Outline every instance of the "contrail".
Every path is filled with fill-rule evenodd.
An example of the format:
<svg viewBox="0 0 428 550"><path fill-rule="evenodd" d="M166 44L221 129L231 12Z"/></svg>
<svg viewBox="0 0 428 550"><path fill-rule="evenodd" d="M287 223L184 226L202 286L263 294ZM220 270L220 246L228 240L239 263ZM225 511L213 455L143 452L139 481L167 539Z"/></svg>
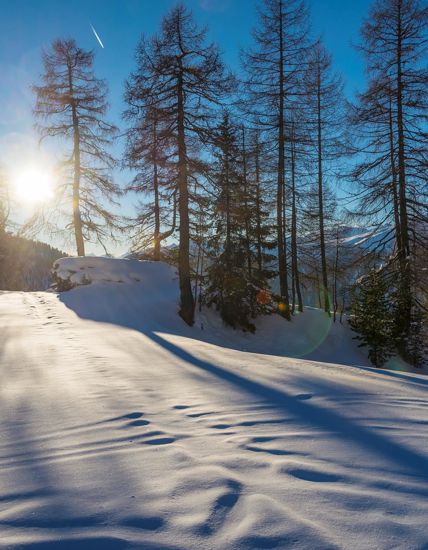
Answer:
<svg viewBox="0 0 428 550"><path fill-rule="evenodd" d="M100 38L93 25L91 23L90 25L92 30L97 40L102 48L104 49L104 46Z"/></svg>

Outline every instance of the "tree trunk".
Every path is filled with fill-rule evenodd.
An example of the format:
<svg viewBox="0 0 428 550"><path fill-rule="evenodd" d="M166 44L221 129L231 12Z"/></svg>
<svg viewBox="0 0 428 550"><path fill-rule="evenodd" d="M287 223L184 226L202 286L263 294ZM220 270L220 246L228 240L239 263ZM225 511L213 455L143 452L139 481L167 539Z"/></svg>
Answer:
<svg viewBox="0 0 428 550"><path fill-rule="evenodd" d="M401 235L401 250L399 256L401 276L401 294L404 301L402 305L401 318L404 335L409 333L411 321L411 311L410 268L409 264L410 250L407 208L406 181L405 156L405 145L403 111L403 95L402 72L402 16L401 12L402 0L398 0L397 35L397 120L398 146L398 172L399 194L399 212ZM404 338L400 351L405 354L406 343Z"/></svg>
<svg viewBox="0 0 428 550"><path fill-rule="evenodd" d="M320 66L318 63L317 86L317 131L318 153L318 191L319 213L320 248L321 258L322 279L323 291L323 306L325 311L330 315L330 308L328 290L328 283L327 266L325 244L324 212L323 199L323 174L322 151L322 127L321 96L321 81Z"/></svg>
<svg viewBox="0 0 428 550"><path fill-rule="evenodd" d="M303 303L300 284L300 277L298 267L297 235L297 215L296 200L295 177L295 166L296 156L295 158L294 125L293 127L293 131L291 147L291 163L292 185L292 209L291 232L292 265L292 270L294 282L293 295L293 312L294 310L294 291L297 295L298 308L299 312L303 312Z"/></svg>
<svg viewBox="0 0 428 550"><path fill-rule="evenodd" d="M74 96L72 69L70 64L68 62L68 80L72 115L73 133L73 158L74 162L73 185L73 223L77 252L77 256L85 256L85 248L82 230L82 224L80 208L80 192L81 170L80 139L79 122Z"/></svg>
<svg viewBox="0 0 428 550"><path fill-rule="evenodd" d="M336 250L334 267L333 292L333 319L336 323L336 319L338 307L337 286L338 271L339 261L339 231L337 231L336 238Z"/></svg>
<svg viewBox="0 0 428 550"><path fill-rule="evenodd" d="M229 173L230 173L229 166L229 149L227 144L225 144L227 148L224 152L224 160L225 164L224 168L225 172L226 203L226 238L225 247L226 261L227 271L229 274L231 267L231 203Z"/></svg>
<svg viewBox="0 0 428 550"><path fill-rule="evenodd" d="M278 164L277 187L277 232L278 264L280 292L280 298L282 305L280 312L286 319L290 320L289 294L286 257L284 238L283 215L284 192L285 176L285 142L284 119L284 98L285 94L284 85L284 64L283 25L282 0L280 3L280 49L279 72L279 84L280 88L279 93L278 148Z"/></svg>
<svg viewBox="0 0 428 550"><path fill-rule="evenodd" d="M261 202L260 179L260 154L259 147L258 136L256 137L255 160L255 174L256 196L256 216L257 238L257 262L259 273L259 277L261 277L263 267L262 244L262 239L261 232L262 228L261 219Z"/></svg>
<svg viewBox="0 0 428 550"><path fill-rule="evenodd" d="M248 192L247 169L246 149L245 134L245 128L243 125L242 130L242 143L243 177L245 200L244 198L245 216L245 238L247 258L248 275L251 279L252 271L251 251L250 236L250 227L248 211Z"/></svg>
<svg viewBox="0 0 428 550"><path fill-rule="evenodd" d="M153 142L154 146L153 153L153 178L154 200L154 214L155 218L154 239L154 250L153 259L160 262L161 252L160 218L159 191L158 169L157 154L157 133L156 120L153 124Z"/></svg>
<svg viewBox="0 0 428 550"><path fill-rule="evenodd" d="M189 213L189 202L187 172L187 155L185 138L184 115L184 100L182 75L179 73L177 90L178 128L178 149L179 171L178 177L179 207L180 222L179 227L179 275L180 297L180 307L179 314L188 325L193 325L194 321L194 300L191 285L190 262L189 254L190 244Z"/></svg>
<svg viewBox="0 0 428 550"><path fill-rule="evenodd" d="M400 255L402 250L401 239L401 232L399 212L399 203L397 185L397 173L395 159L394 134L392 111L391 98L390 96L389 115L389 126L390 148L391 180L393 199L393 205L395 229L396 241L396 247L398 255Z"/></svg>

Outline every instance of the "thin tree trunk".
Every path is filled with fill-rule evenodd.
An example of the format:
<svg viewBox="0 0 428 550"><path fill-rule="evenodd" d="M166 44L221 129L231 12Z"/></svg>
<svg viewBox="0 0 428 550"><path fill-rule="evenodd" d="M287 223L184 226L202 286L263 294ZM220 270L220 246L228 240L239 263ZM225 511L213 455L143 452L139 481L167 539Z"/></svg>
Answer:
<svg viewBox="0 0 428 550"><path fill-rule="evenodd" d="M410 278L410 268L409 264L410 248L407 209L406 182L405 157L405 145L403 111L403 95L402 72L402 17L401 12L402 0L398 0L397 39L397 120L398 146L398 172L399 194L399 212L401 235L401 250L399 255L401 276L401 290L404 301L404 306L401 313L404 332L407 335L410 329L411 317ZM405 352L406 343L404 341L400 351Z"/></svg>
<svg viewBox="0 0 428 550"><path fill-rule="evenodd" d="M69 86L72 115L73 133L73 158L74 162L73 185L73 223L77 252L77 256L85 256L85 248L82 229L82 224L80 208L80 193L81 171L80 137L80 136L78 115L74 98L74 93L72 71L72 66L68 63L67 67L68 71L68 82Z"/></svg>
<svg viewBox="0 0 428 550"><path fill-rule="evenodd" d="M401 8L402 0L398 0L399 12L397 33L398 37L397 46L397 118L398 140L398 168L399 190L400 223L401 231L401 241L403 260L405 260L410 253L407 210L406 183L405 160L405 144L404 133L403 110L403 96L402 73L402 49Z"/></svg>
<svg viewBox="0 0 428 550"><path fill-rule="evenodd" d="M319 273L317 269L316 274L317 290L319 307L321 310L322 306L322 301L320 284Z"/></svg>
<svg viewBox="0 0 428 550"><path fill-rule="evenodd" d="M158 173L157 150L157 132L156 121L154 121L153 126L153 142L154 146L153 155L153 177L154 199L154 213L155 217L154 240L154 255L153 257L155 261L160 261L161 253L160 223L159 189Z"/></svg>
<svg viewBox="0 0 428 550"><path fill-rule="evenodd" d="M190 247L189 212L189 201L187 171L187 155L185 137L184 114L184 100L182 74L179 74L177 90L178 130L178 150L179 170L178 179L179 201L179 213L180 217L179 232L179 275L180 297L180 309L179 314L187 324L191 326L194 322L194 304L191 281L189 251Z"/></svg>
<svg viewBox="0 0 428 550"><path fill-rule="evenodd" d="M227 270L229 274L231 267L231 210L230 184L229 177L229 149L227 148L224 153L225 159L225 176L226 198L226 241L225 245L226 261Z"/></svg>
<svg viewBox="0 0 428 550"><path fill-rule="evenodd" d="M263 266L262 246L261 227L261 202L260 179L260 153L259 149L258 134L256 137L255 160L255 175L256 197L256 216L257 238L257 262L259 274L259 277L261 277Z"/></svg>
<svg viewBox="0 0 428 550"><path fill-rule="evenodd" d="M245 133L245 128L243 125L242 130L242 143L243 177L245 200L244 198L245 216L245 237L247 257L247 265L249 278L251 278L252 272L251 250L250 239L250 228L248 210L248 189L247 166L246 150Z"/></svg>
<svg viewBox="0 0 428 550"><path fill-rule="evenodd" d="M401 232L399 212L399 203L397 187L397 173L395 159L394 137L393 122L392 111L391 98L390 96L389 115L389 126L390 148L390 160L391 168L393 201L394 221L395 225L396 245L397 251L399 255L402 249L401 240Z"/></svg>
<svg viewBox="0 0 428 550"><path fill-rule="evenodd" d="M337 232L336 237L336 250L334 268L333 291L333 319L336 323L336 317L338 308L337 287L338 268L339 260L339 232Z"/></svg>
<svg viewBox="0 0 428 550"><path fill-rule="evenodd" d="M277 231L278 263L280 291L280 297L282 305L281 314L290 321L289 291L288 286L287 265L284 239L283 216L283 210L285 175L285 142L284 119L284 98L285 94L284 85L284 56L283 33L283 24L282 1L280 1L280 49L279 72L279 99L278 142L278 166L277 189Z"/></svg>
<svg viewBox="0 0 428 550"><path fill-rule="evenodd" d="M319 214L320 245L322 276L324 309L330 316L330 308L328 292L328 283L327 266L325 244L324 212L323 197L323 173L322 150L322 127L321 96L321 81L320 66L318 63L317 84L317 122L318 162L318 192Z"/></svg>
<svg viewBox="0 0 428 550"><path fill-rule="evenodd" d="M300 277L298 267L297 235L297 219L296 196L296 188L295 184L296 172L296 155L295 146L294 123L293 126L291 149L291 164L292 186L292 209L291 232L292 265L292 271L294 283L293 294L293 311L294 313L295 301L294 295L296 292L297 296L298 308L299 312L303 312L303 303L300 284Z"/></svg>

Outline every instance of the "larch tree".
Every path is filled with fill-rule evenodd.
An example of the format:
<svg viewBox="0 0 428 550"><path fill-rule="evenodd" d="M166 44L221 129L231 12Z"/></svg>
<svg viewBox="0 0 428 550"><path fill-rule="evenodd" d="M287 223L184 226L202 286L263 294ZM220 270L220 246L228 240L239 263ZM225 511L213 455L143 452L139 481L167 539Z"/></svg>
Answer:
<svg viewBox="0 0 428 550"><path fill-rule="evenodd" d="M129 224L133 233L134 249L139 252L143 251L156 261L161 260L161 246L164 241L174 234L176 227L177 194L173 168L169 167L168 159L170 147L168 131L162 125L162 121L156 108L147 109L142 117L139 109L133 109L132 98L127 97L129 106L123 117L131 123L126 133L126 144L124 160L125 167L137 171L127 190L143 196L138 209L137 216L131 219Z"/></svg>
<svg viewBox="0 0 428 550"><path fill-rule="evenodd" d="M200 152L209 140L209 131L215 116L216 107L229 92L233 83L231 77L226 73L216 45L206 43L206 30L197 27L189 10L182 5L177 5L164 17L159 34L148 40L142 38L137 49L137 68L127 81L126 100L134 107L137 116L144 119L150 108L155 107L164 128L168 128L168 137L170 145L168 157L177 192L179 227L179 256L180 316L191 326L194 321L194 297L191 284L190 247L191 201L195 194L191 190L199 175L206 167Z"/></svg>
<svg viewBox="0 0 428 550"><path fill-rule="evenodd" d="M385 252L391 256L388 260L391 279L398 286L396 297L397 301L395 335L397 347L403 357L411 360L407 345L412 328L412 318L419 308L426 308L426 290L418 287L419 278L416 267L420 256L426 257L428 245L426 226L428 219L428 195L427 156L428 67L426 61L428 49L428 5L418 0L376 0L362 28L362 43L360 47L364 53L369 81L367 89L355 107L352 119L362 138L364 158L354 171L355 179L362 184L363 202L373 206L369 212L379 226L391 224L382 242ZM388 240L394 245L388 247Z"/></svg>
<svg viewBox="0 0 428 550"><path fill-rule="evenodd" d="M321 43L317 41L311 50L308 61L308 65L304 80L308 104L307 111L310 115L309 126L313 148L316 178L317 197L318 201L316 212L318 220L318 238L321 264L320 268L322 279L322 301L324 310L329 314L331 307L329 294L331 290L329 282L328 263L326 248L326 224L325 197L327 192L332 193L332 185L328 186L328 181L331 177L327 170L327 165L338 155L340 148L340 140L344 126L343 95L343 86L340 78L332 71L332 60L330 55Z"/></svg>
<svg viewBox="0 0 428 550"><path fill-rule="evenodd" d="M116 162L108 151L117 128L105 120L107 108L107 86L104 80L97 78L94 73L94 53L77 47L75 40L55 40L50 48L43 53L43 72L40 85L33 86L36 99L34 114L38 121L37 126L41 139L54 138L59 142L64 142L70 148L61 164L60 183L56 191L56 212L61 211L61 222L65 219L69 219L65 230L73 230L78 256L85 256L85 242L93 239L105 247L105 240L111 238L117 225L117 218L105 204L113 203L121 191L110 176Z"/></svg>
<svg viewBox="0 0 428 550"><path fill-rule="evenodd" d="M247 98L246 109L257 123L262 132L269 134L276 159L275 166L272 170L276 178L276 234L280 299L283 306L279 311L290 320L289 276L287 249L285 241L287 230L287 221L285 217L287 200L286 193L286 161L287 122L286 117L288 104L295 99L300 78L305 65L304 61L307 51L308 16L304 2L297 0L264 0L263 5L259 10L259 25L254 31L255 47L244 54L244 62L247 75L245 85Z"/></svg>

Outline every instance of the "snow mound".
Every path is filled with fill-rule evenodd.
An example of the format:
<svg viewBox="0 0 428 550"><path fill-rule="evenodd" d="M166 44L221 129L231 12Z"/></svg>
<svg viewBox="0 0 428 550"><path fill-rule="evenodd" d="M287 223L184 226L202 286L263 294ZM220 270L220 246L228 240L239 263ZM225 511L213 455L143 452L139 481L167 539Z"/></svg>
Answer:
<svg viewBox="0 0 428 550"><path fill-rule="evenodd" d="M73 290L61 293L60 299L82 318L115 324L148 334L159 331L226 348L253 353L283 357L306 358L310 360L358 366L370 366L366 356L358 347L347 324L335 323L319 309L307 308L303 314L294 316L291 324L276 314L255 319L256 333L252 334L226 327L214 308L197 310L194 327L188 327L178 315L179 303L179 287L175 268L161 262L89 257L62 258L55 265L54 270L59 290Z"/></svg>
<svg viewBox="0 0 428 550"><path fill-rule="evenodd" d="M291 323L274 314L255 319L256 333L252 334L226 327L214 308L196 310L194 327L187 326L178 315L179 303L179 293L178 276L174 267L162 262L96 257L62 258L54 264L54 274L61 301L81 318L122 326L150 335L154 332L161 332L191 339L196 344L201 341L221 347L246 352L280 357L303 358L313 361L359 367L372 367L365 350L359 347L346 320L334 323L332 318L319 309L307 307L303 314L294 315ZM407 365L392 358L385 368L396 370L412 370Z"/></svg>
<svg viewBox="0 0 428 550"><path fill-rule="evenodd" d="M118 259L102 257L67 257L57 260L53 267L53 274L59 290L67 290L78 286L97 283L123 283L132 284L147 280L148 275L151 279L160 277L164 279L166 272L170 273L171 268L160 262L152 262L127 259Z"/></svg>

